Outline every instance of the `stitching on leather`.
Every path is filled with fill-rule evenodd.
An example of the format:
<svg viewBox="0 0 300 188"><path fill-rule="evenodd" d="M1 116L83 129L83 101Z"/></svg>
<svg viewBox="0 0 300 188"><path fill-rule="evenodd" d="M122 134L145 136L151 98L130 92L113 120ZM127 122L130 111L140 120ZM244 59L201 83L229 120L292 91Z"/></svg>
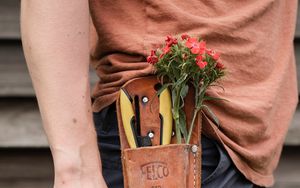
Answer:
<svg viewBox="0 0 300 188"><path fill-rule="evenodd" d="M193 163L194 164L193 167L194 165L193 172L193 177L194 175L193 179L194 178L193 182L194 186L194 188L196 188L196 153L193 153L194 158Z"/></svg>

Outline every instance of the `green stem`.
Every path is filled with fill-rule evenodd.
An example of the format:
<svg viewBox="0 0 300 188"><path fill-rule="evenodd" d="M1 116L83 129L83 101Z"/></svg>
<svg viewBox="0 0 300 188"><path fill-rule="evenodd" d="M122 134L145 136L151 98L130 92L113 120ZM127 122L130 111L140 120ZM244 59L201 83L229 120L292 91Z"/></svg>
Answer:
<svg viewBox="0 0 300 188"><path fill-rule="evenodd" d="M173 115L175 123L175 127L177 142L179 145L181 142L181 133L180 129L179 125L180 127L179 113L180 97L180 92L181 88L177 88L176 91L177 94L176 95Z"/></svg>
<svg viewBox="0 0 300 188"><path fill-rule="evenodd" d="M192 120L190 126L187 139L186 143L189 143L191 138L195 123L196 118L199 111L200 111L204 96L205 92L207 88L207 84L204 83L200 88L196 86L195 89L195 107Z"/></svg>
<svg viewBox="0 0 300 188"><path fill-rule="evenodd" d="M181 140L181 133L179 125L180 127L180 122L178 117L176 120L175 118L175 124L176 130L175 128L176 132L176 136L177 142L179 145L182 141Z"/></svg>
<svg viewBox="0 0 300 188"><path fill-rule="evenodd" d="M189 143L191 138L195 123L196 118L198 113L200 109L201 108L196 108L195 107L193 116L192 120L188 134L186 143Z"/></svg>

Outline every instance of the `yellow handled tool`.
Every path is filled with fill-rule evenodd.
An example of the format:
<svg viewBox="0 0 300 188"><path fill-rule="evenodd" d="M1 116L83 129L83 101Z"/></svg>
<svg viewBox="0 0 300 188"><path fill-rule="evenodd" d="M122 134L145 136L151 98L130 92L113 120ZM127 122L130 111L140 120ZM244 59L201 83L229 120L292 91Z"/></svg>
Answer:
<svg viewBox="0 0 300 188"><path fill-rule="evenodd" d="M135 119L140 117L138 114L135 114L133 107L133 100L131 96L127 92L123 87L120 91L120 105L121 117L124 129L125 134L129 144L130 148L136 148L142 146L147 146L151 145L151 135L142 135L137 131L141 129L140 128L139 119ZM166 87L159 95L159 114L157 114L160 119L160 144L163 145L170 144L171 140L172 132L172 121L173 123L172 114L172 110L171 112L172 107L171 96L169 91ZM147 105L151 105L150 101ZM139 105L135 105L137 109ZM148 133L152 133L150 129ZM140 111L136 110L136 113ZM146 121L142 123L147 123Z"/></svg>
<svg viewBox="0 0 300 188"><path fill-rule="evenodd" d="M138 147L137 138L136 132L134 126L134 113L132 105L132 100L128 94L122 89L120 91L120 104L121 116L124 128L125 134L127 138L130 148L136 148Z"/></svg>
<svg viewBox="0 0 300 188"><path fill-rule="evenodd" d="M172 110L171 112L172 106L170 93L168 89L169 88L167 88L163 90L159 96L159 110L161 121L161 145L165 145L170 144L172 133L172 124L173 120L172 115Z"/></svg>

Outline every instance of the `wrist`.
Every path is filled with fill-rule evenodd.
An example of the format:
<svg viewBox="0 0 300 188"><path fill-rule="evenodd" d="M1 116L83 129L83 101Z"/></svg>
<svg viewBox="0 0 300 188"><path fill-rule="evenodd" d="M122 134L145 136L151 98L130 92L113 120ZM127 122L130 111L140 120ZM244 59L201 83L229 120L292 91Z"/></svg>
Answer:
<svg viewBox="0 0 300 188"><path fill-rule="evenodd" d="M97 174L97 175L101 174L101 163L100 156L96 136L92 135L93 136L87 136L78 138L77 140L72 142L72 145L64 143L57 146L51 146L51 150L53 157L55 175L58 175L60 177L65 177L66 179L79 177L83 175L90 175Z"/></svg>
<svg viewBox="0 0 300 188"><path fill-rule="evenodd" d="M65 151L60 154L58 154L54 163L55 175L55 187L62 188L67 187L65 188L73 187L71 188L96 187L106 187L104 180L102 176L101 168L101 164L98 149L97 147L97 153L90 150L92 149L80 148L83 150L69 153Z"/></svg>
<svg viewBox="0 0 300 188"><path fill-rule="evenodd" d="M77 174L75 178L73 174L72 175L68 174L69 175L63 174L55 174L54 188L71 188L69 187L76 188L107 188L107 186L103 177L101 173L96 173L88 175L79 173L80 174Z"/></svg>

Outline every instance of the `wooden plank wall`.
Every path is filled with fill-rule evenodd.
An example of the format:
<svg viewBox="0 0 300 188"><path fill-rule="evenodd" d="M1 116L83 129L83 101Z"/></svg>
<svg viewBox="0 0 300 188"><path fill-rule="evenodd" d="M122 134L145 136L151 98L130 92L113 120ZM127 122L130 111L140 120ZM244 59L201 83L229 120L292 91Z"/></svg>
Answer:
<svg viewBox="0 0 300 188"><path fill-rule="evenodd" d="M19 0L1 0L0 3L0 147L47 147L47 142L42 128L37 106L34 96L34 93L23 55L20 39L19 24ZM287 145L300 145L300 110L297 110L288 135L286 142ZM300 24L298 20L297 25L297 31L295 37L295 47L298 65L300 64ZM97 79L94 73L91 71L91 82L94 83ZM296 70L300 73L300 65L298 66ZM300 80L300 74L298 75L298 80Z"/></svg>
<svg viewBox="0 0 300 188"><path fill-rule="evenodd" d="M52 187L54 177L53 176L53 163L50 152L49 148L33 149L6 149L0 148L0 188L48 188Z"/></svg>

